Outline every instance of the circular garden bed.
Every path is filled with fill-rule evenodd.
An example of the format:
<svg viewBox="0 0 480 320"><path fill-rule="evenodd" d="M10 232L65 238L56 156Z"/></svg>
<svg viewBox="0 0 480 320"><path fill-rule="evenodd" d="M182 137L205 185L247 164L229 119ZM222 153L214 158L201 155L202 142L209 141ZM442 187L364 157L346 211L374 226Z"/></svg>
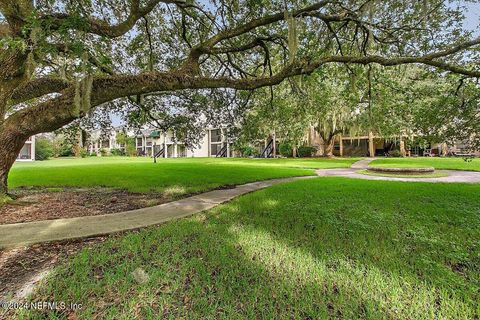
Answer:
<svg viewBox="0 0 480 320"><path fill-rule="evenodd" d="M367 171L377 173L394 174L405 175L412 174L410 175L426 174L430 174L435 172L435 169L432 167L377 167L369 167L368 166Z"/></svg>
<svg viewBox="0 0 480 320"><path fill-rule="evenodd" d="M445 177L449 175L445 172L441 171L437 171L432 167L367 167L369 168L356 172L358 173L366 175L386 177L401 178L434 178Z"/></svg>

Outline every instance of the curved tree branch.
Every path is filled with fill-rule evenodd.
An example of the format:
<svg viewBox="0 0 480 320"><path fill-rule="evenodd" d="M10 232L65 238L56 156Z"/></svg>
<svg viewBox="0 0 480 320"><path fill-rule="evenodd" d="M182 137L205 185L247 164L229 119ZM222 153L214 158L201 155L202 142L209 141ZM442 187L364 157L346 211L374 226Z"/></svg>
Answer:
<svg viewBox="0 0 480 320"><path fill-rule="evenodd" d="M16 104L40 97L44 95L53 93L57 93L61 92L73 84L65 80L57 78L46 77L42 78L35 79L16 89L12 95L10 103L12 104Z"/></svg>
<svg viewBox="0 0 480 320"><path fill-rule="evenodd" d="M1 24L0 25L0 39L5 38L12 35L9 25L7 23L3 23Z"/></svg>
<svg viewBox="0 0 480 320"><path fill-rule="evenodd" d="M233 28L222 31L210 38L196 46L191 51L197 53L204 53L210 49L211 49L217 44L222 41L230 39L246 33L259 27L271 24L285 19L285 12L278 12L278 13L249 21L249 22ZM333 0L324 0L312 5L296 10L291 13L294 16L298 16L308 12L315 11L320 9L324 7L328 4L337 2Z"/></svg>
<svg viewBox="0 0 480 320"><path fill-rule="evenodd" d="M321 58L312 62L299 62L285 66L282 70L271 76L252 78L235 79L222 77L214 78L187 74L181 70L163 73L159 72L152 72L135 75L124 75L96 77L93 81L91 99L91 108L116 99L136 95L147 94L152 92L173 91L187 89L227 88L242 90L251 90L263 87L277 85L285 79L293 76L311 73L325 64L329 63L368 64L375 63L385 66L392 66L404 64L423 64L472 77L480 77L480 71L474 70L468 70L458 66L432 59L432 57L441 57L466 47L466 43L453 48L419 57L404 57L388 58L374 55L361 57L353 56L330 56ZM70 86L62 91L60 96L27 109L20 110L7 119L8 122L27 117L38 118L33 126L23 128L31 134L52 130L53 126L67 124L80 115L74 113L73 103L75 92L74 85ZM53 125L51 121L43 121L38 117L50 117L52 113L57 116ZM475 40L467 43L479 43Z"/></svg>
<svg viewBox="0 0 480 320"><path fill-rule="evenodd" d="M8 25L8 30L11 35L21 36L23 27L25 22L25 18L29 16L33 11L34 9L32 0L0 0L0 12L4 17Z"/></svg>
<svg viewBox="0 0 480 320"><path fill-rule="evenodd" d="M133 28L137 21L149 13L160 3L181 5L186 2L183 0L150 0L145 6L141 7L140 0L131 0L130 12L126 19L118 24L112 25L102 20L91 18L85 18L85 25L82 26L82 31L111 38L122 36ZM40 19L50 24L51 28L56 29L60 28L64 23L67 20L72 16L68 14L60 14L45 15Z"/></svg>

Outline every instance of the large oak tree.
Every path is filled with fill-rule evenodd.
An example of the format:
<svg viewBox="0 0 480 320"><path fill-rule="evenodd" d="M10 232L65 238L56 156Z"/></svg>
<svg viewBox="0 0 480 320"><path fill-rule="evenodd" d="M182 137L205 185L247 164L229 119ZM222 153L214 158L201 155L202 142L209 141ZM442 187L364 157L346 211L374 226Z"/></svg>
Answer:
<svg viewBox="0 0 480 320"><path fill-rule="evenodd" d="M29 136L55 130L89 114L98 106L120 99L135 101L141 108L143 96L188 89L229 88L236 90L249 90L278 84L286 78L312 72L328 63L397 65L418 63L470 77L480 77L478 65L478 47L480 40L462 29L462 8L444 1L363 0L338 1L328 0L318 1L215 0L198 3L189 0L0 0L0 194L6 194L8 173L18 153Z"/></svg>

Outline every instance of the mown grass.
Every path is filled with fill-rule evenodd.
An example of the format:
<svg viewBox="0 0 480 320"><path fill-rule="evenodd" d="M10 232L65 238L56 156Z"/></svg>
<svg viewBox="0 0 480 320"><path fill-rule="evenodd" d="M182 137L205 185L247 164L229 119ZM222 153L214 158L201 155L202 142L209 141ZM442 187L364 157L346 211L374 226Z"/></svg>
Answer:
<svg viewBox="0 0 480 320"><path fill-rule="evenodd" d="M470 161L466 161L462 158L450 158L428 157L417 157L413 158L383 158L375 160L369 164L372 166L391 167L433 167L436 169L453 170L476 171L480 171L480 158L475 158Z"/></svg>
<svg viewBox="0 0 480 320"><path fill-rule="evenodd" d="M228 159L198 158L159 159L155 165L151 158L103 157L93 157L82 159L60 159L29 163L15 163L9 177L9 185L13 188L24 186L66 187L109 187L128 190L134 192L159 192L174 196L205 191L227 185L240 184L253 181L293 176L314 175L314 168L331 168L348 167L358 159L246 159L232 158Z"/></svg>
<svg viewBox="0 0 480 320"><path fill-rule="evenodd" d="M54 272L32 299L36 301L61 301L82 303L83 307L76 315L81 319L101 318L106 319L145 319L174 318L198 319L281 318L308 319L340 318L347 319L472 319L480 317L480 185L411 183L367 181L342 178L318 178L279 185L241 197L212 211L112 239L93 249L83 251ZM32 311L19 314L19 319L62 318L65 312ZM146 283L138 284L131 273L140 267L150 277Z"/></svg>

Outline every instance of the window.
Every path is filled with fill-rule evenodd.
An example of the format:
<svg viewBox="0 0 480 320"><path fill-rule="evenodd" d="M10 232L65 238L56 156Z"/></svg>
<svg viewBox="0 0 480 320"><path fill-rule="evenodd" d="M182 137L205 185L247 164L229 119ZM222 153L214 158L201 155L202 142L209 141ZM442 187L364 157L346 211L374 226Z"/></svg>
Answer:
<svg viewBox="0 0 480 320"><path fill-rule="evenodd" d="M221 130L219 129L215 129L217 130L211 130L211 142L213 143L217 142L221 142L222 141Z"/></svg>
<svg viewBox="0 0 480 320"><path fill-rule="evenodd" d="M143 139L141 138L137 138L137 146L142 146L143 144Z"/></svg>
<svg viewBox="0 0 480 320"><path fill-rule="evenodd" d="M31 152L32 154L31 146L29 143L28 145L24 145L19 154L17 158L18 159L24 159L22 160L32 159Z"/></svg>
<svg viewBox="0 0 480 320"><path fill-rule="evenodd" d="M177 148L178 155L176 156L181 157L186 157L186 149L184 145L178 145Z"/></svg>
<svg viewBox="0 0 480 320"><path fill-rule="evenodd" d="M222 144L212 144L211 147L211 156L215 156L220 152L222 148Z"/></svg>
<svg viewBox="0 0 480 320"><path fill-rule="evenodd" d="M167 157L169 158L173 157L174 153L174 145L168 145L167 148Z"/></svg>

